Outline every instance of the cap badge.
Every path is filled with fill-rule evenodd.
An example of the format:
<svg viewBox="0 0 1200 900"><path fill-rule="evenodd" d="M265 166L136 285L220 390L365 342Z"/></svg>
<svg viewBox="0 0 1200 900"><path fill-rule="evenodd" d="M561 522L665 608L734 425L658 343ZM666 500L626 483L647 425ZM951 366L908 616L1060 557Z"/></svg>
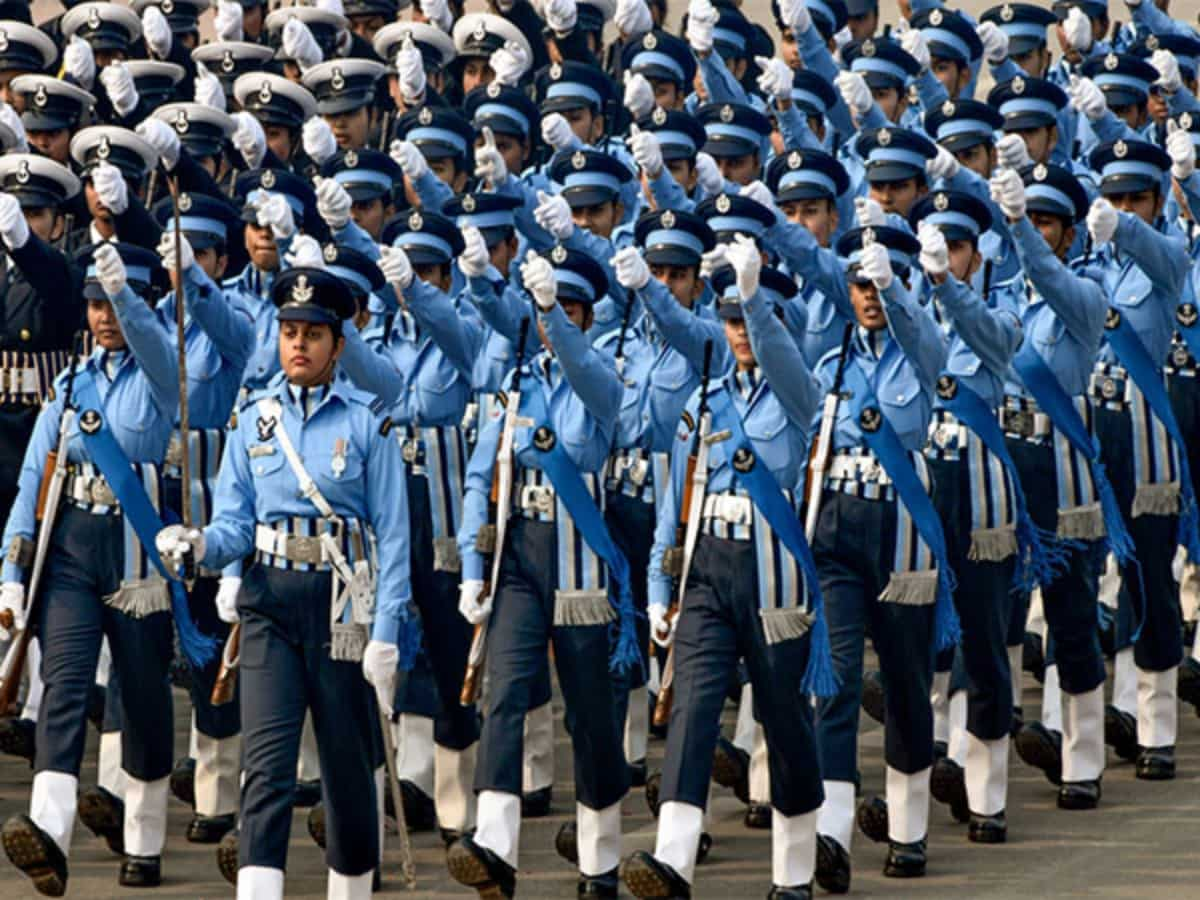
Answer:
<svg viewBox="0 0 1200 900"><path fill-rule="evenodd" d="M720 110L720 118L722 122L729 123L733 121L735 114L733 107L726 103Z"/></svg>
<svg viewBox="0 0 1200 900"><path fill-rule="evenodd" d="M1107 71L1113 71L1117 69L1120 63L1118 56L1114 53L1110 53L1105 57L1104 66Z"/></svg>
<svg viewBox="0 0 1200 900"><path fill-rule="evenodd" d="M102 22L100 13L100 9L98 6L94 6L89 9L88 19L86 24L89 29L95 30L100 27Z"/></svg>
<svg viewBox="0 0 1200 900"><path fill-rule="evenodd" d="M1011 89L1013 94L1020 95L1024 93L1026 85L1025 80L1020 76L1015 76L1010 83Z"/></svg>
<svg viewBox="0 0 1200 900"><path fill-rule="evenodd" d="M331 243L326 245L323 251L323 254L325 261L331 264L336 262L338 258L338 247L334 244Z"/></svg>
<svg viewBox="0 0 1200 900"><path fill-rule="evenodd" d="M878 146L883 147L888 147L892 141L892 137L891 132L886 129L880 129L877 134L877 138L876 138Z"/></svg>
<svg viewBox="0 0 1200 900"><path fill-rule="evenodd" d="M168 15L174 12L175 8L173 0L162 0L160 7L162 12Z"/></svg>
<svg viewBox="0 0 1200 900"><path fill-rule="evenodd" d="M487 31L486 24L481 20L476 26L471 36L477 41L482 41L486 38L488 33Z"/></svg>
<svg viewBox="0 0 1200 900"><path fill-rule="evenodd" d="M1003 22L1011 22L1013 19L1015 14L1011 4L1005 4L1000 11L1000 17Z"/></svg>
<svg viewBox="0 0 1200 900"><path fill-rule="evenodd" d="M1034 167L1032 175L1035 181L1040 182L1044 182L1048 175L1048 170L1045 164L1039 164Z"/></svg>
<svg viewBox="0 0 1200 900"><path fill-rule="evenodd" d="M868 58L874 57L876 52L876 46L873 40L867 40L862 43L860 48L862 56Z"/></svg>
<svg viewBox="0 0 1200 900"><path fill-rule="evenodd" d="M1113 153L1116 158L1122 159L1128 154L1128 145L1122 140L1118 140L1113 147Z"/></svg>
<svg viewBox="0 0 1200 900"><path fill-rule="evenodd" d="M464 212L469 214L474 213L477 207L477 203L475 197L469 194L463 197L461 205Z"/></svg>
<svg viewBox="0 0 1200 900"><path fill-rule="evenodd" d="M948 209L949 205L949 198L947 194L943 192L939 192L934 199L934 207L937 211L942 212Z"/></svg>
<svg viewBox="0 0 1200 900"><path fill-rule="evenodd" d="M346 168L354 168L358 165L359 159L356 151L352 150L347 150L343 157L343 161Z"/></svg>
<svg viewBox="0 0 1200 900"><path fill-rule="evenodd" d="M102 160L107 160L111 154L111 144L108 135L103 135L100 139L96 153L97 157Z"/></svg>
<svg viewBox="0 0 1200 900"><path fill-rule="evenodd" d="M340 67L334 67L330 82L330 86L336 91L340 91L344 89L345 85L345 79Z"/></svg>
<svg viewBox="0 0 1200 900"><path fill-rule="evenodd" d="M669 209L661 214L660 222L663 228L668 229L674 228L676 221L675 214Z"/></svg>
<svg viewBox="0 0 1200 900"><path fill-rule="evenodd" d="M433 119L433 113L429 106L425 106L418 112L418 122L422 125L428 125L432 123Z"/></svg>
<svg viewBox="0 0 1200 900"><path fill-rule="evenodd" d="M790 170L797 170L801 168L803 164L803 157L799 150L790 152L787 158L787 163Z"/></svg>
<svg viewBox="0 0 1200 900"><path fill-rule="evenodd" d="M936 8L930 13L929 20L930 24L936 27L941 25L943 21L943 15L941 10Z"/></svg>
<svg viewBox="0 0 1200 900"><path fill-rule="evenodd" d="M236 64L232 50L225 50L220 63L220 67L223 72L229 73L234 71Z"/></svg>
<svg viewBox="0 0 1200 900"><path fill-rule="evenodd" d="M173 124L176 131L180 134L184 134L188 132L190 126L186 110L184 109L179 109L176 114L175 119Z"/></svg>
<svg viewBox="0 0 1200 900"><path fill-rule="evenodd" d="M563 66L559 63L554 63L550 66L549 73L551 80L559 80L563 74Z"/></svg>
<svg viewBox="0 0 1200 900"><path fill-rule="evenodd" d="M657 46L658 43L656 35L651 32L646 34L643 40L643 47L648 50L654 50Z"/></svg>
<svg viewBox="0 0 1200 900"><path fill-rule="evenodd" d="M953 101L948 100L943 103L941 110L942 114L946 117L951 117L955 114L956 108Z"/></svg>
<svg viewBox="0 0 1200 900"><path fill-rule="evenodd" d="M0 29L0 51L6 51L9 45L7 31L4 29Z"/></svg>
<svg viewBox="0 0 1200 900"><path fill-rule="evenodd" d="M1147 49L1152 51L1158 49L1160 44L1158 37L1153 34L1147 36L1145 43Z"/></svg>
<svg viewBox="0 0 1200 900"><path fill-rule="evenodd" d="M1193 118L1189 112L1183 112L1178 118L1178 123L1181 128L1190 132L1193 122Z"/></svg>
<svg viewBox="0 0 1200 900"><path fill-rule="evenodd" d="M292 300L298 303L303 304L311 302L314 294L314 288L309 285L307 275L301 274L297 279L292 288L291 293Z"/></svg>
<svg viewBox="0 0 1200 900"><path fill-rule="evenodd" d="M551 252L550 256L552 261L557 264L561 264L565 262L567 258L568 252L566 248L560 244L555 246Z"/></svg>
<svg viewBox="0 0 1200 900"><path fill-rule="evenodd" d="M661 126L665 124L668 118L667 112L662 106L656 106L652 114L652 122L656 125Z"/></svg>
<svg viewBox="0 0 1200 900"><path fill-rule="evenodd" d="M571 158L572 167L577 171L583 170L587 164L587 156L581 151L576 151Z"/></svg>
<svg viewBox="0 0 1200 900"><path fill-rule="evenodd" d="M261 102L265 104L271 102L273 96L270 82L264 81L261 86L258 95Z"/></svg>
<svg viewBox="0 0 1200 900"><path fill-rule="evenodd" d="M861 242L863 246L874 243L876 240L876 233L873 227L867 227L863 229L861 236Z"/></svg>
<svg viewBox="0 0 1200 900"><path fill-rule="evenodd" d="M273 170L268 169L263 172L260 177L260 186L268 190L274 188L276 184L276 177Z"/></svg>
<svg viewBox="0 0 1200 900"><path fill-rule="evenodd" d="M23 184L27 183L30 179L29 160L20 160L15 176L18 183Z"/></svg>
<svg viewBox="0 0 1200 900"><path fill-rule="evenodd" d="M178 204L179 212L186 213L192 209L193 201L190 195L191 194L183 193L179 195Z"/></svg>
<svg viewBox="0 0 1200 900"><path fill-rule="evenodd" d="M48 93L44 83L39 82L34 98L34 105L38 107L45 107L48 102Z"/></svg>
<svg viewBox="0 0 1200 900"><path fill-rule="evenodd" d="M419 212L415 211L409 216L407 223L410 231L421 231L424 223L423 218Z"/></svg>
<svg viewBox="0 0 1200 900"><path fill-rule="evenodd" d="M1198 315L1197 307L1193 303L1185 302L1178 307L1176 313L1177 321L1185 327L1190 327L1195 324L1200 315Z"/></svg>
<svg viewBox="0 0 1200 900"><path fill-rule="evenodd" d="M725 194L721 194L716 198L715 207L719 213L725 214L729 212L731 205L731 201L729 195Z"/></svg>

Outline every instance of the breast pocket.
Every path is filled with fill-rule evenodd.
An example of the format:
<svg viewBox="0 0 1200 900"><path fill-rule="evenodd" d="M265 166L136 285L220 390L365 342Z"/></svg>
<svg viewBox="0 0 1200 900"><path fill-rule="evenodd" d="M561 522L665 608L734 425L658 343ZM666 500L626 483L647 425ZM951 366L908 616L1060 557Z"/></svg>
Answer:
<svg viewBox="0 0 1200 900"><path fill-rule="evenodd" d="M362 485L365 469L365 460L355 449L351 448L344 453L326 452L308 454L305 461L310 473L323 492L335 490L344 490L351 485Z"/></svg>
<svg viewBox="0 0 1200 900"><path fill-rule="evenodd" d="M1133 268L1117 284L1110 298L1113 303L1120 307L1126 307L1135 308L1141 306L1149 295L1153 292L1153 284L1140 268Z"/></svg>
<svg viewBox="0 0 1200 900"><path fill-rule="evenodd" d="M752 411L745 424L746 435L751 441L756 454L772 473L786 473L794 461L786 414L774 403L763 408Z"/></svg>
<svg viewBox="0 0 1200 900"><path fill-rule="evenodd" d="M890 386L885 396L880 396L880 404L888 420L896 431L901 442L907 449L915 449L924 443L926 426L930 412L930 405L914 378L911 382L905 383L899 386Z"/></svg>

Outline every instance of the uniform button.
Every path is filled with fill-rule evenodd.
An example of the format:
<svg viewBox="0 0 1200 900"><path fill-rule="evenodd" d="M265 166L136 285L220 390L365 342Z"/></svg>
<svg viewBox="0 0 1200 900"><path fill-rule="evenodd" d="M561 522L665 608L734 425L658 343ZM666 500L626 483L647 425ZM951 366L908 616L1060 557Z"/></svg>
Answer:
<svg viewBox="0 0 1200 900"><path fill-rule="evenodd" d="M896 398L896 402L903 402L904 398L904 394L898 394Z"/></svg>
<svg viewBox="0 0 1200 900"><path fill-rule="evenodd" d="M19 336L22 341L28 341L32 338L31 332L27 329L20 329Z"/></svg>

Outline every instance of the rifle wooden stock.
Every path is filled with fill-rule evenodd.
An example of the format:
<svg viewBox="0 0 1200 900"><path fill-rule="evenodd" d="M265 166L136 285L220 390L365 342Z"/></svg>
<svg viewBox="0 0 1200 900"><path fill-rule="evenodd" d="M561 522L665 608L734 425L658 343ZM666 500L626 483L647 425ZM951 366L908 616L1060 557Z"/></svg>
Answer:
<svg viewBox="0 0 1200 900"><path fill-rule="evenodd" d="M236 686L240 653L240 639L241 623L236 621L231 628L223 651L221 663L210 697L210 703L215 706L224 705L232 701Z"/></svg>
<svg viewBox="0 0 1200 900"><path fill-rule="evenodd" d="M478 700L482 681L483 657L481 653L476 660L475 648L482 646L485 636L484 630L487 622L474 625L471 649L462 687L460 693L460 704L464 706L472 705ZM485 598L490 596L491 584L485 581L480 597Z"/></svg>
<svg viewBox="0 0 1200 900"><path fill-rule="evenodd" d="M56 449L47 453L38 492L35 510L35 521L40 524L44 518L49 490L57 465L58 454Z"/></svg>
<svg viewBox="0 0 1200 900"><path fill-rule="evenodd" d="M17 693L28 654L29 643L32 637L32 629L27 627L17 636L15 644L8 657L9 664L0 683L0 715L8 716L17 715ZM5 610L7 621L2 623L5 628L11 628L13 624L12 614Z"/></svg>

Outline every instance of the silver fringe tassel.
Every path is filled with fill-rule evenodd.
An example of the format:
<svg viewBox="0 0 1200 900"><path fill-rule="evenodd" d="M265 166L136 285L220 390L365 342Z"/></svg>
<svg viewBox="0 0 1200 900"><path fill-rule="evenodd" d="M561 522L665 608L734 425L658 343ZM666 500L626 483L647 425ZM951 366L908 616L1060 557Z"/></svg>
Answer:
<svg viewBox="0 0 1200 900"><path fill-rule="evenodd" d="M1107 534L1100 502L1096 502L1075 507L1058 510L1057 535L1061 538L1075 540L1093 541L1105 538Z"/></svg>
<svg viewBox="0 0 1200 900"><path fill-rule="evenodd" d="M936 569L908 572L894 572L879 597L881 601L914 606L932 605L936 602L938 589L938 574Z"/></svg>
<svg viewBox="0 0 1200 900"><path fill-rule="evenodd" d="M1145 515L1170 516L1178 514L1180 510L1180 483L1175 481L1155 484L1145 483L1137 486L1132 504L1131 516L1135 518Z"/></svg>
<svg viewBox="0 0 1200 900"><path fill-rule="evenodd" d="M760 609L760 616L765 640L768 645L772 645L801 638L810 630L815 617L806 610L800 607Z"/></svg>
<svg viewBox="0 0 1200 900"><path fill-rule="evenodd" d="M331 644L330 657L336 661L342 661L361 662L367 642L367 628L363 625L351 623L338 623L331 626Z"/></svg>
<svg viewBox="0 0 1200 900"><path fill-rule="evenodd" d="M169 611L171 607L169 590L166 581L159 577L123 583L118 590L103 599L106 605L137 620L156 613Z"/></svg>
<svg viewBox="0 0 1200 900"><path fill-rule="evenodd" d="M553 625L562 627L605 625L615 620L616 614L609 600L607 591L599 590L558 590L555 595Z"/></svg>
<svg viewBox="0 0 1200 900"><path fill-rule="evenodd" d="M976 529L971 532L971 544L968 554L968 560L982 562L1000 562L1018 553L1018 544L1015 525L1011 524L994 528L986 528Z"/></svg>
<svg viewBox="0 0 1200 900"><path fill-rule="evenodd" d="M433 542L434 556L433 569L437 572L448 572L457 573L461 572L461 560L455 537L450 537L435 538Z"/></svg>

